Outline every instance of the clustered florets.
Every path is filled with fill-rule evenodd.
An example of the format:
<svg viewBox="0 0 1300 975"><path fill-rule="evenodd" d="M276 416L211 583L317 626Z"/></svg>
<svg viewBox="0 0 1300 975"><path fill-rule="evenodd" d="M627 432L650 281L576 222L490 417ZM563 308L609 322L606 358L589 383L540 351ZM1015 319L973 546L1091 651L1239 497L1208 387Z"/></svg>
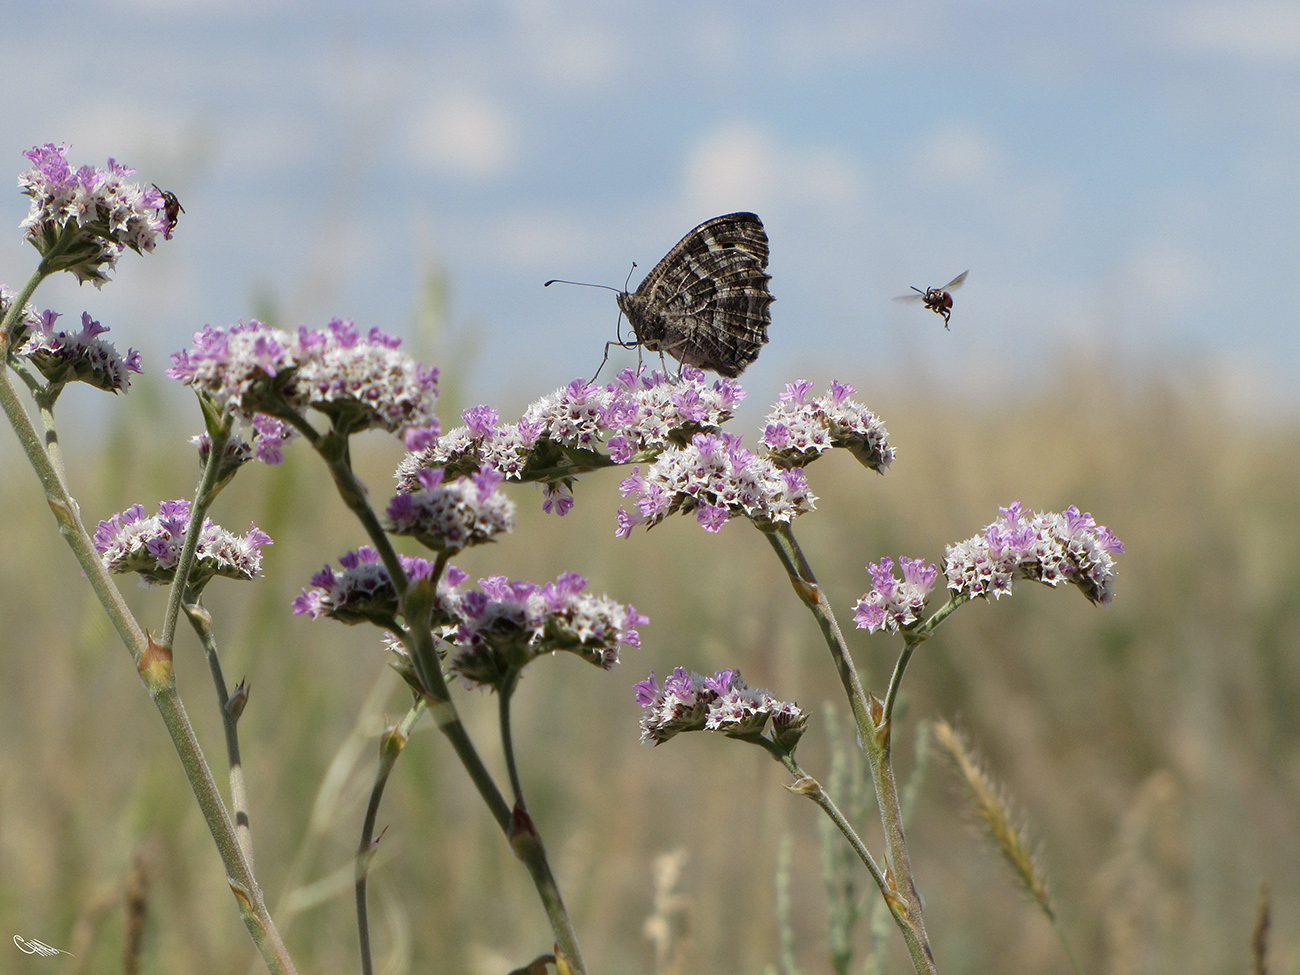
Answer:
<svg viewBox="0 0 1300 975"><path fill-rule="evenodd" d="M94 536L94 545L109 570L116 573L138 572L146 583L164 584L172 582L190 520L190 503L185 500L159 502L157 516L145 517L143 505L137 504L99 523ZM204 522L188 581L189 587L197 593L214 575L249 581L261 571L261 547L272 543L271 537L254 526L243 536L236 536L208 519Z"/></svg>
<svg viewBox="0 0 1300 975"><path fill-rule="evenodd" d="M253 320L224 329L207 326L195 335L193 348L173 354L168 376L209 393L222 408L229 406L246 421L259 412L278 417L314 408L328 415L342 432L353 433L374 427L402 436L410 448L425 445L438 431L435 409L438 369L424 367L397 350L400 340L373 328L364 338L350 321L333 319L323 331L301 327L292 334Z"/></svg>
<svg viewBox="0 0 1300 975"><path fill-rule="evenodd" d="M454 554L468 547L492 540L496 535L512 531L514 523L514 505L497 489L503 478L494 470L486 468L473 475L446 482L443 469L424 470L418 475L419 490L396 494L387 508L387 529L395 534L414 536L430 549Z"/></svg>
<svg viewBox="0 0 1300 975"><path fill-rule="evenodd" d="M937 566L925 564L923 560L904 557L899 559L903 574L902 581L895 576L893 559L885 558L868 566L873 580L873 590L858 600L855 618L858 627L874 632L885 629L895 632L912 624L917 620L938 574Z"/></svg>
<svg viewBox="0 0 1300 975"><path fill-rule="evenodd" d="M60 313L47 310L41 316L25 342L18 351L32 362L52 386L80 380L103 390L116 393L129 387L128 372L142 373L141 354L132 348L124 359L111 344L98 337L110 330L91 318L89 313L82 313L82 329L78 332L71 332L54 327Z"/></svg>
<svg viewBox="0 0 1300 975"><path fill-rule="evenodd" d="M532 404L517 423L501 425L497 411L482 405L463 412L464 425L446 432L430 448L410 455L398 470L399 481L410 481L424 467L444 467L457 475L489 466L511 480L539 480L548 483L548 508L564 515L573 502L567 484L575 475L604 466L626 463L641 453L652 455L672 443L684 444L693 432L718 428L745 394L736 382L724 378L707 385L701 370L687 368L681 382L670 382L662 372L623 370L615 380L602 387L579 379Z"/></svg>
<svg viewBox="0 0 1300 975"><path fill-rule="evenodd" d="M74 171L66 160L67 145L44 144L23 153L34 165L17 178L21 191L33 198L28 217L22 223L26 237L47 260L49 271L69 270L81 281L101 286L126 246L141 254L154 249L159 234L169 237L174 222L167 215L164 196L153 187L142 187L127 180L136 171L109 159L106 170L85 165Z"/></svg>
<svg viewBox="0 0 1300 975"><path fill-rule="evenodd" d="M500 679L543 653L567 650L606 670L618 664L620 645L640 646L637 627L649 621L630 605L621 605L607 596L586 593L587 580L576 573L563 573L555 582L542 585L528 581L513 581L499 574L480 580L480 590L464 591L459 607L461 622L451 641L456 646L448 660L448 668L466 680L483 685L496 685Z"/></svg>
<svg viewBox="0 0 1300 975"><path fill-rule="evenodd" d="M389 626L400 614L398 591L377 550L369 546L363 546L339 558L340 571L328 565L310 578L314 589L304 589L292 602L293 612L316 618L327 617L351 624L369 621ZM458 619L459 594L456 587L467 577L464 571L449 565L437 587L437 602L433 617L434 625L448 625ZM418 557L399 555L398 559L409 582L429 578L435 569L434 563Z"/></svg>
<svg viewBox="0 0 1300 975"><path fill-rule="evenodd" d="M881 473L892 463L895 453L888 441L888 434L882 422L870 411L850 398L855 391L851 385L833 381L829 392L812 400L807 399L813 384L803 379L787 384L778 404L767 418L767 425L761 441L769 457L783 467L804 467L833 446L847 449L866 466Z"/></svg>
<svg viewBox="0 0 1300 975"><path fill-rule="evenodd" d="M682 732L705 730L736 736L761 734L771 719L774 740L788 751L792 750L805 729L807 717L795 703L777 700L765 690L746 686L737 670L723 670L709 678L679 667L659 686L653 673L635 687L636 701L643 709L641 723L641 742L657 745Z"/></svg>
<svg viewBox="0 0 1300 975"><path fill-rule="evenodd" d="M1090 514L1082 513L1074 505L1059 513L1026 512L1018 501L1000 511L1002 516L978 535L946 548L945 570L949 590L972 597L997 597L1009 591L1016 575L1053 586L1066 583L1075 584L1093 603L1107 603L1112 599L1115 570L1113 555L1124 552L1122 542L1106 527L1098 525Z"/></svg>
<svg viewBox="0 0 1300 975"><path fill-rule="evenodd" d="M696 433L688 446L666 448L643 475L636 466L631 476L620 482L622 494L635 499L633 513L620 507L618 537L628 537L634 527L643 524L651 527L675 512L695 512L698 522L709 531L716 533L731 516L746 516L763 526L788 521L813 508L815 499L801 470L784 468L742 447L740 438L726 433Z"/></svg>
<svg viewBox="0 0 1300 975"><path fill-rule="evenodd" d="M466 573L449 565L437 588L437 600L432 619L435 634L450 647L446 668L471 683L492 687L539 655L556 651L570 651L607 670L617 664L621 645L640 646L636 627L649 621L632 606L585 592L587 581L576 573L567 573L545 585L493 576L479 580L480 589L461 590ZM349 623L368 621L390 626L401 616L397 592L375 549L363 547L340 558L341 572L328 566L311 578L314 587L293 600L294 612L315 618L328 617ZM400 556L403 568L411 581L430 576L435 564L422 559ZM387 645L404 655L400 642L390 637Z"/></svg>

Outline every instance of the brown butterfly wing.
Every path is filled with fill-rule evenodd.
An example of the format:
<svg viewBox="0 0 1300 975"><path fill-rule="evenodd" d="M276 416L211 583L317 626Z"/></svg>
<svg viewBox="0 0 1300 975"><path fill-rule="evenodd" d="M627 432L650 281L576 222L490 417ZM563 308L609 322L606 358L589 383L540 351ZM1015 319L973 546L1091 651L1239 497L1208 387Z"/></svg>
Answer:
<svg viewBox="0 0 1300 975"><path fill-rule="evenodd" d="M648 349L670 354L685 364L711 370L728 377L738 376L766 344L772 298L768 288L768 241L760 219L754 213L740 212L713 218L689 232L648 274L634 294L620 294L619 303L641 344Z"/></svg>

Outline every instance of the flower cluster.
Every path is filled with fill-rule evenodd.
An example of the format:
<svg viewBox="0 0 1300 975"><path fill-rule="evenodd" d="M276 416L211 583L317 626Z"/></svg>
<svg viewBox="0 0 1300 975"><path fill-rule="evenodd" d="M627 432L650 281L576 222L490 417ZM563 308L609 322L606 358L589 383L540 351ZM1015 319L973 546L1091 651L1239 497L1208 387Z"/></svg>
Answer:
<svg viewBox="0 0 1300 975"><path fill-rule="evenodd" d="M858 627L874 632L884 629L895 632L916 622L939 572L934 564L925 564L923 560L903 557L899 559L903 574L902 581L895 576L893 559L885 558L868 566L873 582L873 590L858 600L855 618Z"/></svg>
<svg viewBox="0 0 1300 975"><path fill-rule="evenodd" d="M813 508L815 501L801 469L786 469L741 447L740 438L726 433L696 433L688 446L666 448L642 476L639 466L620 485L623 495L636 497L634 513L619 509L617 537L628 537L634 527L643 523L651 527L677 511L695 511L699 523L709 531L717 532L730 516L747 516L761 525L789 521Z"/></svg>
<svg viewBox="0 0 1300 975"><path fill-rule="evenodd" d="M82 313L82 330L74 333L54 327L59 314L47 309L18 353L28 358L53 386L73 381L83 381L100 389L114 393L129 388L128 372L141 373L141 353L131 348L124 359L111 344L98 337L110 329L91 319L90 313Z"/></svg>
<svg viewBox="0 0 1300 975"><path fill-rule="evenodd" d="M85 165L74 171L67 161L67 145L44 144L23 153L34 165L18 177L21 191L33 198L28 217L22 222L26 237L45 258L49 271L70 270L82 283L89 281L100 287L126 246L140 254L154 249L159 233L169 236L173 225L163 195L153 187L144 188L127 180L136 171L109 159L106 170Z"/></svg>
<svg viewBox="0 0 1300 975"><path fill-rule="evenodd" d="M1098 525L1092 517L1072 506L1060 513L1025 512L1018 501L1000 510L1002 516L978 535L946 548L945 571L949 589L969 597L998 597L1010 591L1013 579L1018 576L1056 586L1063 582L1076 585L1093 603L1108 603L1113 595L1114 555L1123 552L1123 544L1107 527Z"/></svg>
<svg viewBox="0 0 1300 975"><path fill-rule="evenodd" d="M292 602L293 613L317 618L326 617L350 624L368 621L391 627L400 612L398 593L386 568L374 547L364 546L339 558L341 572L328 565L310 578L314 589L304 589ZM433 618L435 625L448 625L458 621L459 585L466 577L465 572L449 565L437 586L437 600ZM409 582L430 577L435 567L433 563L417 557L398 555Z"/></svg>
<svg viewBox="0 0 1300 975"><path fill-rule="evenodd" d="M573 476L599 467L627 463L640 454L652 455L672 444L683 445L696 432L715 429L729 418L745 392L733 380L722 379L706 385L703 371L686 367L681 382L671 382L663 372L626 369L604 387L578 380L532 404L517 423L501 425L497 412L483 405L464 412L464 425L449 431L428 449L409 456L398 471L399 480L411 481L424 467L444 467L456 475L491 466L509 479L546 481L551 487L547 509L565 513L573 502L566 485Z"/></svg>
<svg viewBox="0 0 1300 975"><path fill-rule="evenodd" d="M884 424L870 411L849 397L856 391L851 385L832 381L830 392L811 400L807 399L813 384L803 379L787 384L778 404L768 416L762 442L772 460L785 467L803 467L832 447L844 447L867 467L882 473L895 457Z"/></svg>
<svg viewBox="0 0 1300 975"><path fill-rule="evenodd" d="M94 545L109 570L116 573L137 572L148 584L164 584L172 582L190 520L190 503L185 500L159 502L157 515L146 518L143 506L138 504L98 524L94 537ZM248 580L259 574L261 567L261 547L272 543L271 537L254 526L243 536L236 536L208 519L201 530L188 584L191 590L198 592L215 576Z"/></svg>
<svg viewBox="0 0 1300 975"><path fill-rule="evenodd" d="M218 477L223 487L242 465L254 459L274 466L284 461L283 448L297 433L282 421L264 414L255 414L251 424L252 436L249 442L236 435L232 434L227 442ZM211 438L206 431L190 439L199 449L200 468L206 465L211 448Z"/></svg>
<svg viewBox="0 0 1300 975"><path fill-rule="evenodd" d="M480 580L481 590L464 591L460 604L462 623L452 639L457 646L448 662L449 669L471 683L495 687L540 654L561 650L573 652L593 664L608 670L618 663L620 645L640 646L637 626L647 623L649 618L605 595L595 596L584 592L588 581L575 573L563 573L555 582L542 585L527 581L513 581L499 575Z"/></svg>
<svg viewBox="0 0 1300 975"><path fill-rule="evenodd" d="M419 474L420 491L396 494L387 508L388 530L396 534L413 536L430 549L454 554L467 547L491 541L495 535L514 530L514 505L497 489L504 477L492 469L486 468L471 476L445 482L443 469L426 469Z"/></svg>
<svg viewBox="0 0 1300 975"><path fill-rule="evenodd" d="M323 331L300 327L295 334L276 329L254 320L224 329L207 326L195 335L193 348L173 354L168 376L211 394L221 408L230 405L246 421L258 412L278 416L314 408L329 416L338 430L351 434L373 427L401 435L412 450L428 443L439 431L435 407L438 369L424 367L397 350L401 340L373 328L364 338L350 321L333 319Z"/></svg>
<svg viewBox="0 0 1300 975"><path fill-rule="evenodd" d="M653 672L648 679L636 685L636 700L643 710L641 722L641 742L656 745L682 732L703 730L719 732L731 736L750 736L762 734L770 718L772 724L773 740L787 752L793 750L806 726L807 716L796 704L776 699L765 690L747 687L736 670L722 670L710 678L677 667L660 688Z"/></svg>

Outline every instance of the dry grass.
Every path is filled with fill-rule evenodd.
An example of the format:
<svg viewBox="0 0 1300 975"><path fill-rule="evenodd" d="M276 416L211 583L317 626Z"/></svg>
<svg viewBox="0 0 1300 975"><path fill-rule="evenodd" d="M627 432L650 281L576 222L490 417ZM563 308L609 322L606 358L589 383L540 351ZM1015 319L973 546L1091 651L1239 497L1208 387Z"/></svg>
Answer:
<svg viewBox="0 0 1300 975"><path fill-rule="evenodd" d="M1109 386L1093 374L1062 375L1053 398L964 412L962 406L881 390L859 394L886 419L900 459L883 479L838 456L810 468L820 510L796 527L844 623L868 582L863 566L883 555L941 556L943 543L970 536L1014 498L1040 510L1075 503L1112 527L1127 544L1114 605L1097 610L1075 593L1022 585L1011 599L963 608L925 645L909 671L895 760L906 777L914 721L956 717L1040 839L1062 925L1089 973L1203 973L1247 970L1261 880L1270 885L1269 971L1295 971L1300 962L1300 584L1300 430L1227 430L1215 404ZM651 751L638 746L631 685L652 669L741 667L747 679L812 710L837 690L825 652L763 540L741 523L710 537L685 520L615 543L616 476L581 484L575 511L562 522L541 515L530 488L519 489L521 531L464 561L468 570L544 579L570 568L651 616L642 647L608 675L567 656L535 664L519 692L518 738L531 801L594 971L634 973L658 970L761 973L778 958L773 882L782 838L794 837L790 882L794 944L804 972L828 971L815 808L780 789L785 773L755 748L693 735ZM120 971L127 945L126 888L142 850L149 869L140 972L245 973L255 958L174 755L124 650L104 624L9 438L1 449L0 508L5 514L0 596L0 929L80 953L79 971ZM288 616L288 602L319 566L360 541L312 458L299 446L284 468L242 474L213 514L234 530L253 520L275 537L260 584L215 586L210 599L231 682L246 676L252 693L241 724L258 869L272 905L289 896L286 937L304 973L356 971L349 866L384 710L396 717L405 704L371 632ZM372 873L374 943L420 971L503 972L549 949L550 940L524 874L492 827L441 739L422 725L391 778L380 820L389 827ZM911 850L942 972L1066 972L1054 935L975 838L951 777L932 770L917 804ZM158 430L146 388L121 423L71 456L77 493L89 522L133 503L184 496L197 476L171 429ZM224 753L205 664L184 636L175 660L192 719L218 770ZM678 851L671 962L646 934L646 919L665 916L662 857ZM866 681L883 685L897 646L851 635ZM473 693L460 702L491 762L495 701ZM381 501L398 455L374 442L360 462ZM163 593L125 587L148 626L161 614ZM828 760L815 720L800 758L818 776ZM357 717L379 680L378 707Z"/></svg>

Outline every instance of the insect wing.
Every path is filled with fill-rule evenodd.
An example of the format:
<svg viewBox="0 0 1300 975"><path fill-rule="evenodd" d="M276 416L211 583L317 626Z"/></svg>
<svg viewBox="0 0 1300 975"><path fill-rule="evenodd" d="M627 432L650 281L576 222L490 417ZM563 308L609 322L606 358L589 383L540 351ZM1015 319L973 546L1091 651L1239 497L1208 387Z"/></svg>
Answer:
<svg viewBox="0 0 1300 975"><path fill-rule="evenodd" d="M967 270L958 275L951 282L936 290L943 291L951 291L961 287L970 271Z"/></svg>
<svg viewBox="0 0 1300 975"><path fill-rule="evenodd" d="M767 286L768 241L761 221L754 213L740 212L713 218L692 230L646 275L634 295L620 294L619 305L628 317L640 343L650 350L668 353L682 362L734 377L753 361L767 338L772 298Z"/></svg>

